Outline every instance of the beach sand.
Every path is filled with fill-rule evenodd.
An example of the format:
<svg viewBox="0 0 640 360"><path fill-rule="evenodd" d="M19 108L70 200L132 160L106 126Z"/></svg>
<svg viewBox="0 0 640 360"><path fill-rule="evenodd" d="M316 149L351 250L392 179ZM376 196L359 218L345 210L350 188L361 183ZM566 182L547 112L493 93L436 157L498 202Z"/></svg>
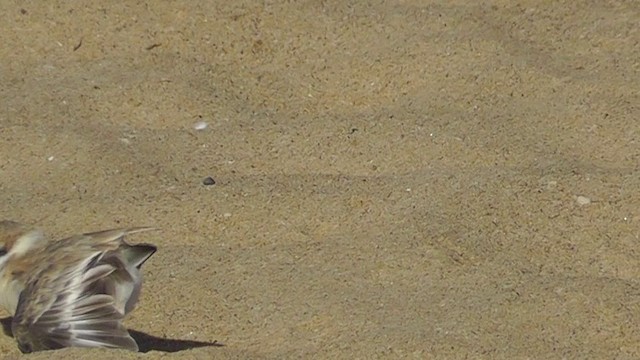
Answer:
<svg viewBox="0 0 640 360"><path fill-rule="evenodd" d="M145 282L139 306L125 321L146 354L109 350L68 349L34 354L31 359L152 359L413 358L417 359L640 358L640 172L639 4L633 2L443 1L134 1L20 2L1 0L0 9L0 218L36 224L55 238L115 227L156 226L160 231L133 235L129 241L155 243L160 249L144 266ZM0 351L7 360L21 357L14 339L0 333ZM210 176L216 184L202 184Z"/></svg>

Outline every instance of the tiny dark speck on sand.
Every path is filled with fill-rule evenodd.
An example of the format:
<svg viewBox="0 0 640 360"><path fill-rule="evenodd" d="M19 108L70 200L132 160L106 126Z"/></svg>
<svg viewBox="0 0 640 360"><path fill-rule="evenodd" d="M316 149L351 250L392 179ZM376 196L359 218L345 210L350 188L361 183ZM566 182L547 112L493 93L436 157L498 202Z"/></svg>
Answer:
<svg viewBox="0 0 640 360"><path fill-rule="evenodd" d="M215 184L215 180L211 177L207 177L202 180L203 185L210 186Z"/></svg>

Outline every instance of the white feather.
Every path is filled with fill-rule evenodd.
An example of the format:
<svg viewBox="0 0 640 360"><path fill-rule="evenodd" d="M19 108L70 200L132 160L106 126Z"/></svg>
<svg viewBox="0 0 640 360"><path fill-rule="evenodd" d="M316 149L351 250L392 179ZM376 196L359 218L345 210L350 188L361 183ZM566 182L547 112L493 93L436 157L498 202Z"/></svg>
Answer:
<svg viewBox="0 0 640 360"><path fill-rule="evenodd" d="M17 239L14 245L10 250L7 255L12 256L21 256L25 254L30 250L38 246L44 239L44 235L42 231L38 230L32 230L23 235Z"/></svg>

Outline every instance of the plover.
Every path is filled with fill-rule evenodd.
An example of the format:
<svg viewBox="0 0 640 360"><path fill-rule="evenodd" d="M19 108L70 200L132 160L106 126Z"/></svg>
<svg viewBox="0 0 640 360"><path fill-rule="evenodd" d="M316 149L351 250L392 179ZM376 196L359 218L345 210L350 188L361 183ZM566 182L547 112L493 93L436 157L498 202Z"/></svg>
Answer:
<svg viewBox="0 0 640 360"><path fill-rule="evenodd" d="M122 323L123 317L133 309L139 297L142 283L141 266L156 250L156 246L149 244L130 245L124 241L126 235L148 230L152 228L131 228L110 230L73 236L59 241L48 241L42 232L34 227L11 221L0 221L0 303L13 317L11 326L13 335L21 351L26 353L36 351L69 347L97 347L122 348L138 352L138 346Z"/></svg>

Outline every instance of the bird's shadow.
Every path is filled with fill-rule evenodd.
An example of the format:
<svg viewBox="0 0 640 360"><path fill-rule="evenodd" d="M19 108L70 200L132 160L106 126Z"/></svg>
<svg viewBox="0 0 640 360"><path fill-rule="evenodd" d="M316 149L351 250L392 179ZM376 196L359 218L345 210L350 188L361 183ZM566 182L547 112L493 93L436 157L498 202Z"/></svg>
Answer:
<svg viewBox="0 0 640 360"><path fill-rule="evenodd" d="M189 340L169 339L155 336L139 331L133 330L129 330L131 337L135 340L139 347L139 352L145 353L151 351L169 352L169 353L203 347L219 347L224 345L216 341L210 342L195 341ZM11 327L12 317L7 317L0 320L4 334L13 338Z"/></svg>

